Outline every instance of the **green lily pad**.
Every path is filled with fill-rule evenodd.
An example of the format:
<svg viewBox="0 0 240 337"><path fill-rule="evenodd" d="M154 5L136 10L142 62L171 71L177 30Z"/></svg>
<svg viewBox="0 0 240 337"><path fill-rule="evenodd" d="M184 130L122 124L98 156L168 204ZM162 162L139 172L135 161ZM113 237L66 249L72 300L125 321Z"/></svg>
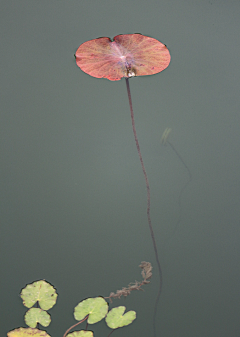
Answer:
<svg viewBox="0 0 240 337"><path fill-rule="evenodd" d="M126 326L132 323L136 318L136 312L134 311L128 311L128 312L124 314L124 312L126 309L127 308L123 306L119 306L110 310L105 319L108 326L109 327L113 329L116 329L120 327Z"/></svg>
<svg viewBox="0 0 240 337"><path fill-rule="evenodd" d="M50 315L45 311L39 308L30 308L26 313L24 317L25 322L29 327L34 328L38 325L36 324L39 323L43 326L46 327L50 324L51 320Z"/></svg>
<svg viewBox="0 0 240 337"><path fill-rule="evenodd" d="M103 319L106 315L108 311L108 304L103 297L97 297L95 298L89 298L80 302L75 308L74 311L74 315L75 319L79 321L83 319L88 315L89 315L87 322L90 324L93 324L98 322Z"/></svg>
<svg viewBox="0 0 240 337"><path fill-rule="evenodd" d="M93 333L92 331L88 331L83 330L79 331L75 331L67 335L66 337L93 337Z"/></svg>
<svg viewBox="0 0 240 337"><path fill-rule="evenodd" d="M37 329L28 328L24 328L20 327L22 328L15 329L7 333L7 336L10 337L51 337L45 331Z"/></svg>
<svg viewBox="0 0 240 337"><path fill-rule="evenodd" d="M44 310L48 310L54 306L56 302L57 296L58 296L54 287L47 282L43 280L41 280L27 285L23 290L22 288L21 297L23 299L23 303L27 308L31 308L38 300L40 307Z"/></svg>

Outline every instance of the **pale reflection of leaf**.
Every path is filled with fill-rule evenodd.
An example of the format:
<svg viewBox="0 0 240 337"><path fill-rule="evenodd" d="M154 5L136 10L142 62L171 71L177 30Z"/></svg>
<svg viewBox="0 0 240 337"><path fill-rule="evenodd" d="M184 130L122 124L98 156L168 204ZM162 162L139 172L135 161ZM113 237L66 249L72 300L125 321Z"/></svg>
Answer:
<svg viewBox="0 0 240 337"><path fill-rule="evenodd" d="M175 226L175 228L173 232L173 234L175 233L182 219L182 210L181 201L182 195L187 186L191 181L192 180L192 176L191 172L189 168L175 148L172 143L168 141L168 137L171 131L171 128L166 128L163 133L161 139L161 144L166 146L168 143L169 145L175 153L186 169L188 173L189 178L181 189L179 194L178 201L180 211L178 220Z"/></svg>
<svg viewBox="0 0 240 337"><path fill-rule="evenodd" d="M161 139L161 144L166 145L167 141L167 139L172 129L170 128L166 128L163 133Z"/></svg>

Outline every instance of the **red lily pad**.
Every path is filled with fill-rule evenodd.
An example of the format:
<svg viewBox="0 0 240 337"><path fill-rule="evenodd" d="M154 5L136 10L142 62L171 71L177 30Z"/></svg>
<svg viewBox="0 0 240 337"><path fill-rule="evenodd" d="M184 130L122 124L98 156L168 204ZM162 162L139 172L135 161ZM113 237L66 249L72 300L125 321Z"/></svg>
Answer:
<svg viewBox="0 0 240 337"><path fill-rule="evenodd" d="M119 80L124 77L140 76L156 74L168 67L171 58L169 51L165 45L159 41L153 38L139 34L126 34L115 36L112 42L109 37L102 37L85 42L79 46L75 54L77 66L83 71L91 76L98 78L106 78L112 81Z"/></svg>

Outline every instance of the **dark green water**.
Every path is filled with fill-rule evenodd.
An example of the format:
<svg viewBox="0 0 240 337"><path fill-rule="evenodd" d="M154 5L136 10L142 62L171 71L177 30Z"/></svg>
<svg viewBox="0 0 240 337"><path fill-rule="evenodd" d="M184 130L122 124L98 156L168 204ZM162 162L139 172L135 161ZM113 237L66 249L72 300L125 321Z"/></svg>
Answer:
<svg viewBox="0 0 240 337"><path fill-rule="evenodd" d="M1 121L0 125L1 149L1 266L1 335L6 336L7 331L24 325L23 318L25 311L18 294L25 285L39 279L46 279L57 288L59 295L57 306L51 310L52 322L47 330L51 336L62 336L65 330L74 323L73 308L81 299L91 296L106 295L141 278L138 266L143 259L152 262L154 275L150 284L145 287L145 292L135 292L125 300L115 300L114 305L124 304L128 310L137 310L137 319L132 325L114 333L115 336L152 336L152 318L154 301L157 291L157 273L153 249L146 216L146 193L144 180L133 138L127 95L124 81L113 82L93 78L81 72L75 64L74 53L82 42L102 36L113 37L118 34L139 33L153 37L168 45L172 58L169 68L157 75L131 79L131 90L138 137L151 188L151 202L152 222L158 247L163 274L163 289L158 312L157 334L162 337L187 336L236 337L240 335L240 290L239 286L240 226L239 188L240 184L239 128L240 122L239 105L240 52L239 23L240 5L239 1L120 1L90 1L8 0L1 3ZM192 181L184 192L182 200L182 220L176 233L172 235L179 216L178 195L188 178L186 170L171 149L160 145L161 136L166 127L172 128L171 141L192 172ZM95 327L95 336L105 336L109 333L102 323Z"/></svg>

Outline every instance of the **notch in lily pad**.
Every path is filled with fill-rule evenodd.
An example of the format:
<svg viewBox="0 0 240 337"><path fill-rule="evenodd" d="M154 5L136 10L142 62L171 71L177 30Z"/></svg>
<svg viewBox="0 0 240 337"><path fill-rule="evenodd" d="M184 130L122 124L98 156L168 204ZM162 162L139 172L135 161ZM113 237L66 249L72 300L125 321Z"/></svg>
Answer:
<svg viewBox="0 0 240 337"><path fill-rule="evenodd" d="M58 296L56 290L52 285L47 282L43 280L40 280L28 285L24 288L22 289L21 294L20 294L23 301L24 306L28 307L26 308L31 308L37 301L39 302L39 306L44 310L48 310L52 308L55 304Z"/></svg>

